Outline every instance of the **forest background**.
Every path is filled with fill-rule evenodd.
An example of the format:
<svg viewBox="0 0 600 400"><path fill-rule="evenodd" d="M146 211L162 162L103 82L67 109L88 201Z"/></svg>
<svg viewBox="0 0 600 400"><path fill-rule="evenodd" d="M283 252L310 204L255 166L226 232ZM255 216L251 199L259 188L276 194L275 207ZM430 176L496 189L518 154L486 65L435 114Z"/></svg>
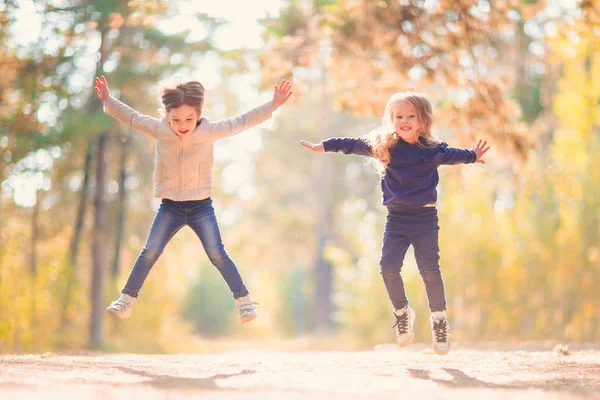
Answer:
<svg viewBox="0 0 600 400"><path fill-rule="evenodd" d="M428 95L435 108L433 134L455 147L469 147L481 138L492 144L485 165L442 167L439 194L441 260L454 341L594 341L600 333L597 288L600 277L600 8L598 1L440 0L359 1L298 0L246 2L222 1L218 8L206 1L86 0L2 1L0 12L0 352L38 352L89 348L133 352L211 351L220 343L245 339L361 349L392 340L391 311L378 268L385 214L376 173L361 157L311 153L297 143L302 139L316 142L332 136L361 136L379 124L386 98L398 90L418 90ZM234 116L270 98L272 87L284 78L293 81L294 97L265 124L217 143L213 198L226 249L237 264L254 298L261 303L258 320L241 327L230 293L191 230L184 229L174 237L151 272L129 321L106 319L103 309L117 296L143 246L160 200L152 198L153 140L106 117L93 90L94 75L106 75L113 95L143 113L158 116L160 85L193 77L208 87L206 116L214 120ZM417 337L429 342L426 295L411 251L402 270L411 304L417 312Z"/></svg>

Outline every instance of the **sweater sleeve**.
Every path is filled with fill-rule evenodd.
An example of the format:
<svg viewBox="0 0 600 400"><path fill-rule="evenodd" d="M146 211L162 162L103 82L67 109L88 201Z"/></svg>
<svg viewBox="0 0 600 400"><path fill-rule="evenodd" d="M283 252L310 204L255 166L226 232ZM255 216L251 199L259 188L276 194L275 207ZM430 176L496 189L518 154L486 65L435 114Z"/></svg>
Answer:
<svg viewBox="0 0 600 400"><path fill-rule="evenodd" d="M236 117L214 122L208 120L204 120L208 125L208 136L209 136L216 140L231 136L241 132L259 124L267 120L272 117L272 102L270 101L245 113Z"/></svg>
<svg viewBox="0 0 600 400"><path fill-rule="evenodd" d="M372 150L370 146L364 139L360 138L355 138L345 137L343 138L335 137L323 141L324 150L327 152L342 152L345 154L354 154L366 156L372 156Z"/></svg>
<svg viewBox="0 0 600 400"><path fill-rule="evenodd" d="M476 160L476 155L474 151L466 149L454 148L448 147L447 143L442 143L440 147L440 152L436 156L436 160L439 165L446 165L465 164L474 163Z"/></svg>
<svg viewBox="0 0 600 400"><path fill-rule="evenodd" d="M141 114L130 107L111 96L109 96L104 103L104 110L106 113L132 129L149 135L156 138L160 130L165 123L168 127L167 121Z"/></svg>

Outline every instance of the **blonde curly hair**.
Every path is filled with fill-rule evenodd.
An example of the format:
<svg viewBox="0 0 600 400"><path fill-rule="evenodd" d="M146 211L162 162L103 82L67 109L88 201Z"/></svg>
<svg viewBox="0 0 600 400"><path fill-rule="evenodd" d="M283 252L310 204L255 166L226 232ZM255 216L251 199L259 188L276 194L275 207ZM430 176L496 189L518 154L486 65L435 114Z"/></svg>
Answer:
<svg viewBox="0 0 600 400"><path fill-rule="evenodd" d="M388 99L382 119L381 125L374 129L365 136L372 150L374 164L378 172L383 175L390 162L390 148L394 146L399 140L399 136L394 130L394 109L397 104L403 101L407 101L413 105L417 111L417 116L421 127L417 133L417 138L416 145L422 147L430 147L435 145L439 142L431 135L431 128L433 121L433 114L432 107L429 101L423 94L415 92L399 92L394 94Z"/></svg>

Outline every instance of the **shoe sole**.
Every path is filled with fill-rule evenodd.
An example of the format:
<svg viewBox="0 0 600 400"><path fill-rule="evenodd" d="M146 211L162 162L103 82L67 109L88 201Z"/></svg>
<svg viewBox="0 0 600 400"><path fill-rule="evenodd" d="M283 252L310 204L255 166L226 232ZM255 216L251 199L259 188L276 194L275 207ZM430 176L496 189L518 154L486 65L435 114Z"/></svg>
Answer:
<svg viewBox="0 0 600 400"><path fill-rule="evenodd" d="M242 323L246 323L251 321L257 318L257 315L247 315L249 316L242 317L241 320Z"/></svg>
<svg viewBox="0 0 600 400"><path fill-rule="evenodd" d="M434 353L438 355L447 355L449 353L450 349L443 351L444 350L440 350L433 348Z"/></svg>
<svg viewBox="0 0 600 400"><path fill-rule="evenodd" d="M122 319L126 319L130 317L130 315L120 315L118 311L108 308L104 311L107 313L112 316L116 318Z"/></svg>
<svg viewBox="0 0 600 400"><path fill-rule="evenodd" d="M414 331L411 336L410 336L408 340L402 343L398 343L397 341L398 346L402 347L406 347L412 344L415 338Z"/></svg>

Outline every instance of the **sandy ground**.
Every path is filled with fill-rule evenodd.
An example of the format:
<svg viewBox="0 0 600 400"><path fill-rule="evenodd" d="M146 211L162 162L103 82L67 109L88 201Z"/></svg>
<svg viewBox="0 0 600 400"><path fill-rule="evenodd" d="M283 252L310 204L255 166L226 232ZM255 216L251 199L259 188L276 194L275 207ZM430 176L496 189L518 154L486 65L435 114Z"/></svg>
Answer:
<svg viewBox="0 0 600 400"><path fill-rule="evenodd" d="M370 351L316 351L286 352L267 350L240 351L215 354L150 355L90 353L68 354L0 355L0 399L176 399L192 398L213 399L311 399L488 399L600 399L600 346L571 346L570 351L553 350L553 346L501 345L455 346L448 356L437 356L425 345L417 344L403 350L393 345L381 345Z"/></svg>

